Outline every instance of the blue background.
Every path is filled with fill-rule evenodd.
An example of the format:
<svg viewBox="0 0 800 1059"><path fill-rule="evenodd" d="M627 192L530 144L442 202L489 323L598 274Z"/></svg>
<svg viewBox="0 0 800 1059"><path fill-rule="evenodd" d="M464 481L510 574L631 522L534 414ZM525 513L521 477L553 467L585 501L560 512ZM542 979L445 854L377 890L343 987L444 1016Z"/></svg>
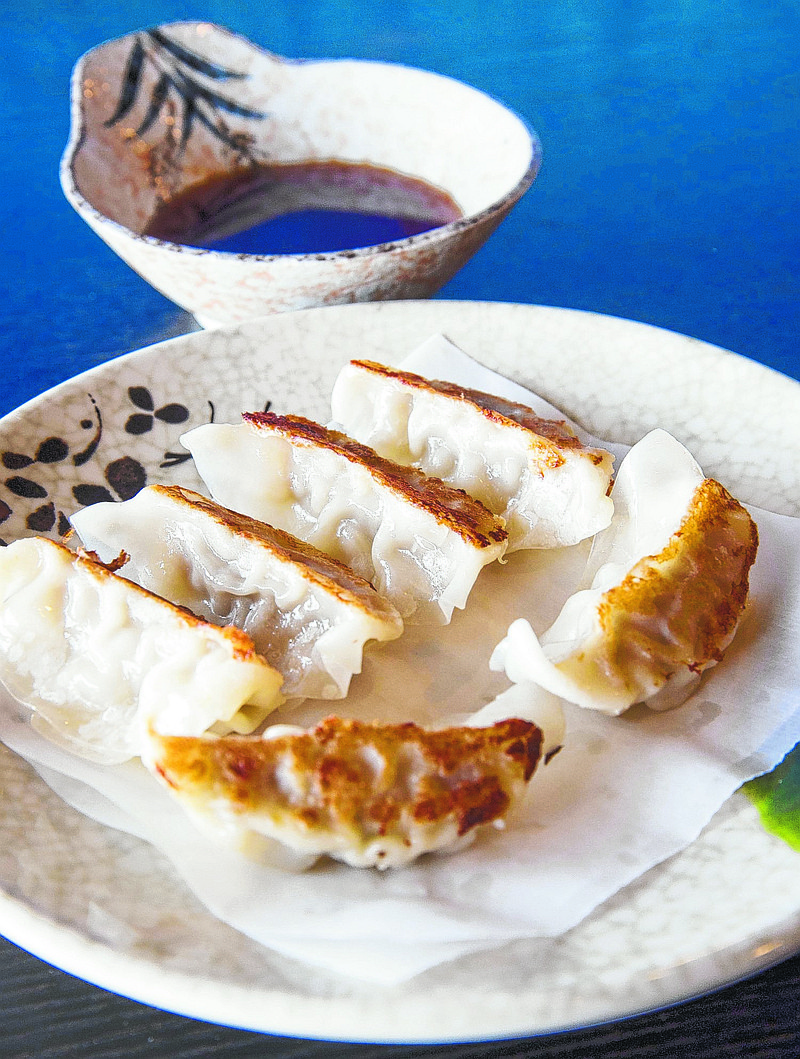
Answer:
<svg viewBox="0 0 800 1059"><path fill-rule="evenodd" d="M69 135L68 81L76 57L101 41L156 22L192 17L220 22L280 54L295 57L360 57L416 64L469 82L507 102L533 125L543 141L544 161L540 177L509 219L438 297L529 302L595 310L665 326L749 355L788 374L800 375L797 218L800 193L800 76L798 72L800 5L773 0L556 0L504 5L422 0L320 0L295 7L212 0L204 4L138 0L106 6L85 0L48 4L35 0L25 5L4 4L0 24L6 43L0 105L6 147L0 156L0 201L2 412L76 372L117 354L193 327L192 322L117 259L66 204L58 182L58 162Z"/></svg>

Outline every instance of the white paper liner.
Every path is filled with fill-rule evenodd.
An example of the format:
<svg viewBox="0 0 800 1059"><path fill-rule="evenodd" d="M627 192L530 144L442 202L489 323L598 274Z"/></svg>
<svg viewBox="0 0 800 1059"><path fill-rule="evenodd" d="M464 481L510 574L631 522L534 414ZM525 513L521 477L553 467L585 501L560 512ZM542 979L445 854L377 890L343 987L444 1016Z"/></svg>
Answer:
<svg viewBox="0 0 800 1059"><path fill-rule="evenodd" d="M706 675L695 695L677 710L659 715L639 706L616 719L567 705L566 748L533 778L526 802L504 831L486 830L475 843L454 855L429 857L401 870L380 873L325 863L302 875L250 862L197 832L182 811L138 763L104 768L74 757L40 737L8 695L0 699L0 740L31 762L59 795L88 816L152 842L168 857L196 895L217 917L276 951L337 973L384 984L401 982L441 962L520 938L557 936L572 927L627 883L689 844L742 782L775 766L800 738L797 644L800 631L800 520L752 509L762 540L752 576L750 605L723 663ZM551 623L582 572L587 546L549 552L521 552L483 571L466 608L444 629L409 628L400 640L366 653L364 670L342 704L308 702L273 719L306 726L333 711L367 720L463 723L509 687L505 678L487 668L491 653L514 617L527 617L538 634ZM540 414L564 417L545 402L487 370L437 336L403 364L404 368L526 402Z"/></svg>

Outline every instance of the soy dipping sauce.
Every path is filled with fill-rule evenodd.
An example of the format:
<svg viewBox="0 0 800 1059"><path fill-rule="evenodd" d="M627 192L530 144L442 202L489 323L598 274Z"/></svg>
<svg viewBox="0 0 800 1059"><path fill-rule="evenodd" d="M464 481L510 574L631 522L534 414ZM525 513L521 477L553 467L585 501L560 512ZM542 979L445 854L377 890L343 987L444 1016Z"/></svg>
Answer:
<svg viewBox="0 0 800 1059"><path fill-rule="evenodd" d="M390 242L433 229L463 216L461 211L449 194L422 180L381 167L333 161L275 165L247 165L191 185L158 205L143 234L185 245L239 253L270 255L335 252Z"/></svg>

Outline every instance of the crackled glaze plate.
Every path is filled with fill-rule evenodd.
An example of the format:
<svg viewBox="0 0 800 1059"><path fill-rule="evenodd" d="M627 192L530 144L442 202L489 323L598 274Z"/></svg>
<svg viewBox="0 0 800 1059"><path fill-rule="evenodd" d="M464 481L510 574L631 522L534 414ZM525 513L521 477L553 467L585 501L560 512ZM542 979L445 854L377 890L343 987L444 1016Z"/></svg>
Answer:
<svg viewBox="0 0 800 1059"><path fill-rule="evenodd" d="M524 940L436 967L397 987L377 987L307 966L261 947L210 916L153 847L83 817L53 794L25 762L0 745L0 931L41 958L105 988L188 1016L277 1034L386 1042L442 1042L521 1036L579 1027L667 1005L753 973L800 949L800 859L790 847L762 829L756 810L741 795L732 799L690 847L619 893L558 940ZM178 436L203 422L235 420L242 409L270 408L327 420L330 389L341 365L352 356L398 360L435 332L442 332L477 359L539 393L598 436L631 443L657 424L669 430L690 448L708 473L721 478L746 502L800 516L800 385L743 358L688 338L644 325L587 313L539 307L442 301L351 305L276 316L223 331L198 332L134 353L70 380L0 421L0 535L6 541L31 533L59 534L76 508L101 500L127 498L148 482L200 485Z"/></svg>

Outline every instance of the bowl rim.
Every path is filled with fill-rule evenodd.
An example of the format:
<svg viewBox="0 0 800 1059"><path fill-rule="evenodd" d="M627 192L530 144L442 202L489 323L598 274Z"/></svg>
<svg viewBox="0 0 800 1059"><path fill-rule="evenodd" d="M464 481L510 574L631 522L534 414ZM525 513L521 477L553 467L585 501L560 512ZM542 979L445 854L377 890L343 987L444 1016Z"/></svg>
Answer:
<svg viewBox="0 0 800 1059"><path fill-rule="evenodd" d="M221 24L202 20L178 20L145 27L101 42L82 54L73 66L70 81L70 135L60 161L59 176L62 190L67 200L84 219L90 216L98 227L111 228L124 239L177 254L259 263L283 260L304 261L332 261L374 256L400 249L423 247L450 239L459 232L485 223L497 214L508 212L532 185L540 171L542 160L542 143L537 133L523 116L492 94L448 75L399 62L345 57L329 58L293 58L279 55ZM520 123L530 141L530 159L522 176L503 196L484 208L417 234L376 244L330 251L291 253L257 254L197 247L138 233L99 210L88 201L79 189L74 170L74 162L87 137L82 106L82 78L87 59L99 49L153 29L160 30L179 26L205 26L239 40L271 59L289 65L332 65L344 63L409 70L462 87L483 96L503 109Z"/></svg>

